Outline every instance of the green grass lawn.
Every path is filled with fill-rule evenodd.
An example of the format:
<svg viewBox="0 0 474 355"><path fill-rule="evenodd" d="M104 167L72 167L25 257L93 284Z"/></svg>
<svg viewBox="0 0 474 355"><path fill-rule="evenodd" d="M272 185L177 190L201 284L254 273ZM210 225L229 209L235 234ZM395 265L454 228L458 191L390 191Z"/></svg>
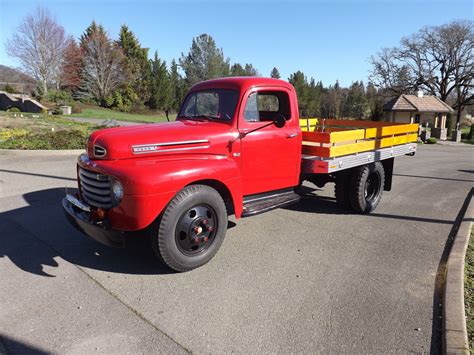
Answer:
<svg viewBox="0 0 474 355"><path fill-rule="evenodd" d="M147 123L154 122L161 122L166 121L166 116L163 114L140 114L126 113L112 110L104 108L84 108L81 113L72 114L71 117L96 118L105 120L110 119L120 121L143 122ZM170 120L173 119L174 121L174 115L170 115Z"/></svg>
<svg viewBox="0 0 474 355"><path fill-rule="evenodd" d="M474 283L474 232L471 230L471 236L469 242L468 249L466 254L465 265L465 283L464 287L465 309L467 319L466 319L468 334L468 338L471 350L474 349Z"/></svg>

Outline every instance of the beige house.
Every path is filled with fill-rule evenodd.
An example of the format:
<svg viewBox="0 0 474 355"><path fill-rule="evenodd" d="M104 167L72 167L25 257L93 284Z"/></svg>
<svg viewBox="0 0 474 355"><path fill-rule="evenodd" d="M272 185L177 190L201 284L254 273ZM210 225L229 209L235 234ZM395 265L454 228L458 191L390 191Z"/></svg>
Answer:
<svg viewBox="0 0 474 355"><path fill-rule="evenodd" d="M402 95L386 103L383 108L384 112L384 120L388 122L420 123L424 128L428 123L428 127L431 128L431 136L438 138L445 141L447 137L446 118L447 114L454 111L451 107L435 96L424 96L422 91L419 91L417 95Z"/></svg>

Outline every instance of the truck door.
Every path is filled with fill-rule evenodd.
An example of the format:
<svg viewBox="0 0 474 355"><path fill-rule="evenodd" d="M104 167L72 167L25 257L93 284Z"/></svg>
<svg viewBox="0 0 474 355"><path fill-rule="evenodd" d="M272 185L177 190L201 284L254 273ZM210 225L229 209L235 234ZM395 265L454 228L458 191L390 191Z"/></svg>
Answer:
<svg viewBox="0 0 474 355"><path fill-rule="evenodd" d="M290 92L284 88L278 89L270 88L251 89L244 98L239 115L239 132L245 133L272 121L279 115L283 115L287 123L281 128L271 125L255 132L250 133L241 139L241 159L243 194L247 195L281 189L297 185L299 177L299 170L301 154L301 137L298 119L297 109L291 105Z"/></svg>

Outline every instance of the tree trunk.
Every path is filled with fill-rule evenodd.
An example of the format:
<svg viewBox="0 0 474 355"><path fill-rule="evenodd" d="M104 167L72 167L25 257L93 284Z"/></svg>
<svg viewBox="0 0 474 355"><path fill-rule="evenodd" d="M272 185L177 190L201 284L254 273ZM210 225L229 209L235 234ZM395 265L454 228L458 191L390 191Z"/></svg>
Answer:
<svg viewBox="0 0 474 355"><path fill-rule="evenodd" d="M456 122L456 123L460 125L461 119L463 108L464 107L459 107L457 111Z"/></svg>

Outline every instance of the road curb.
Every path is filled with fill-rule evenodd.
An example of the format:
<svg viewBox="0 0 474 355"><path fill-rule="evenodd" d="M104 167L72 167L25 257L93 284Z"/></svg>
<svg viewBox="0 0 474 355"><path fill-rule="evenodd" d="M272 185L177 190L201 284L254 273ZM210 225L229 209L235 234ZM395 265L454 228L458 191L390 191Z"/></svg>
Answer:
<svg viewBox="0 0 474 355"><path fill-rule="evenodd" d="M465 257L470 237L472 222L474 219L474 210L473 189L471 189L463 205L464 211L460 220L460 224L453 242L446 265L445 282L443 297L443 354L469 354L469 347L466 324L464 301L464 269Z"/></svg>
<svg viewBox="0 0 474 355"><path fill-rule="evenodd" d="M24 150L4 149L0 149L0 155L5 156L45 156L49 156L53 155L58 156L79 155L86 152L82 149L64 150Z"/></svg>

